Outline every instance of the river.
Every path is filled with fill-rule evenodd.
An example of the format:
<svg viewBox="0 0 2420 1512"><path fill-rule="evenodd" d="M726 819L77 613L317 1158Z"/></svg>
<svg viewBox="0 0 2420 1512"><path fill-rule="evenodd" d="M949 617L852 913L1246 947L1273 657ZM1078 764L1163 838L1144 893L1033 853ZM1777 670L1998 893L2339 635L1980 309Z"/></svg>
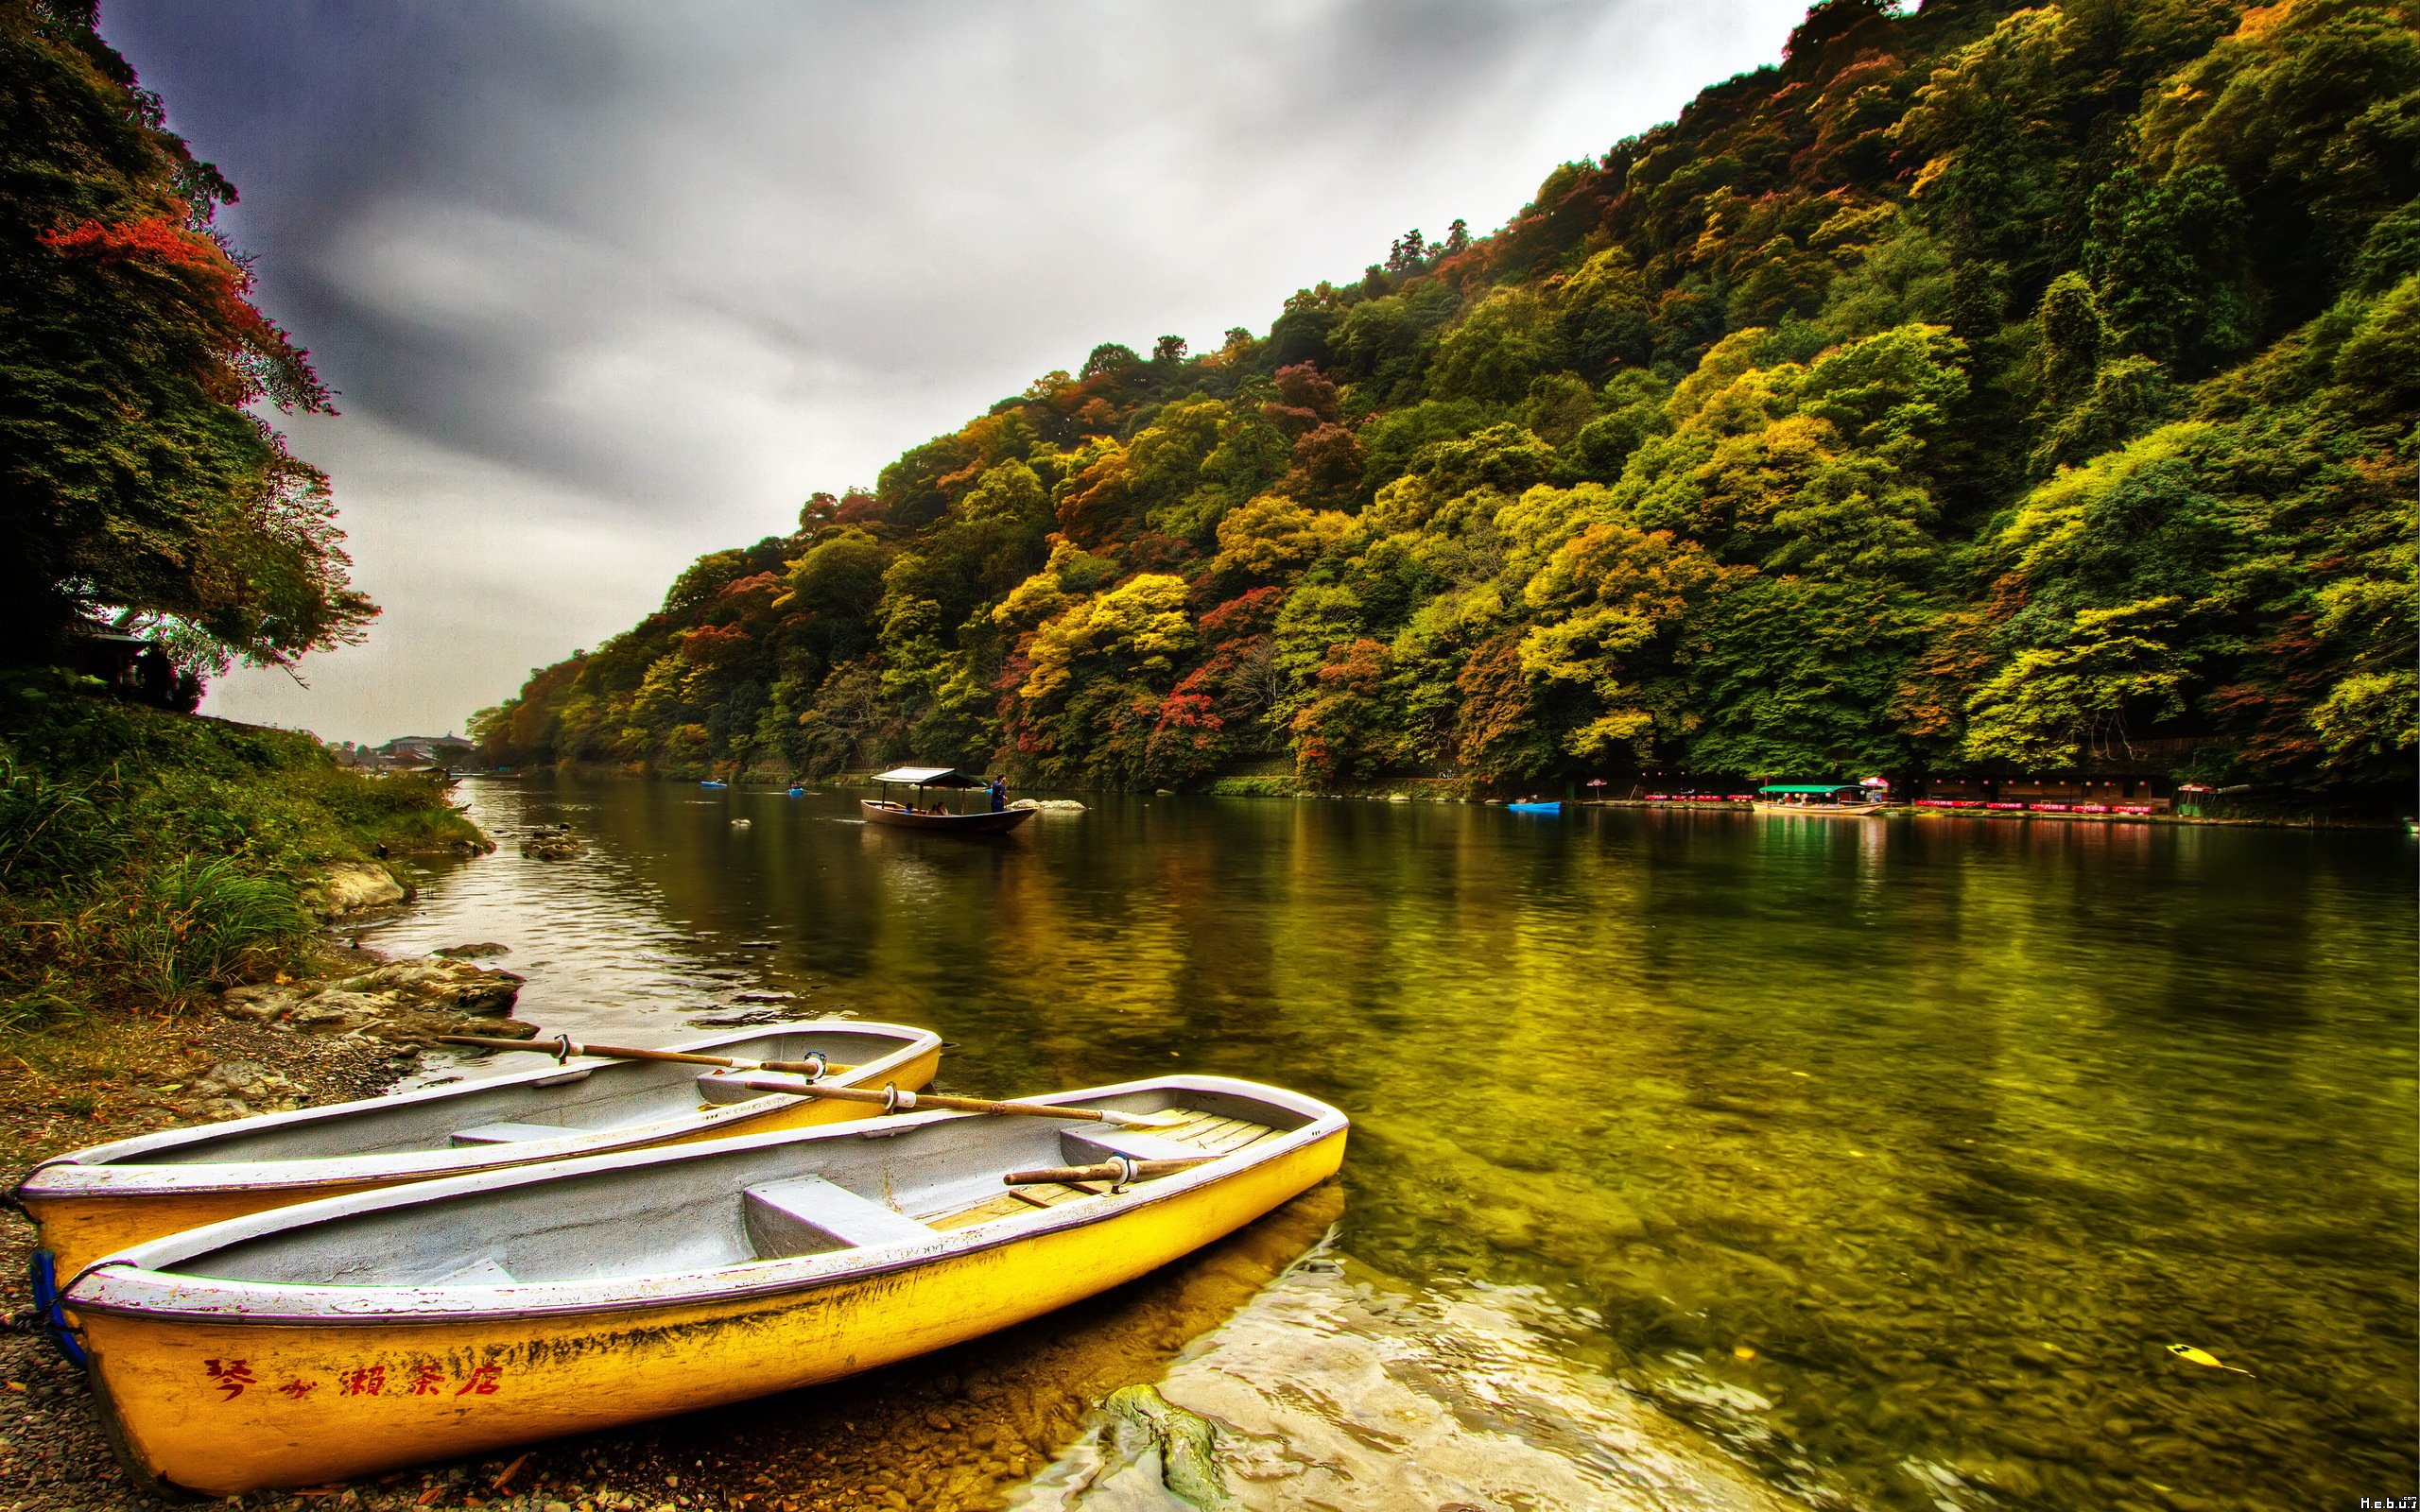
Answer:
<svg viewBox="0 0 2420 1512"><path fill-rule="evenodd" d="M2400 833L1922 818L1851 820L1603 808L1542 817L1462 805L1113 797L990 842L865 827L851 796L535 777L467 781L473 816L505 842L497 855L429 869L416 908L364 934L389 952L494 940L527 977L520 1016L579 1035L658 1042L752 1013L839 1012L932 1026L949 1041L942 1089L1012 1094L1183 1068L1280 1081L1344 1107L1356 1124L1328 1253L1426 1306L1425 1330L1466 1304L1517 1318L1538 1367L1646 1407L1775 1490L1815 1505L1898 1509L2342 1507L2415 1489L2415 942L2412 843ZM1152 1282L1081 1321L1122 1366L1050 1372L1051 1330L992 1347L980 1368L1015 1373L1030 1353L1041 1417L1063 1429L1120 1368L1142 1380L1213 1315L1134 1343L1155 1285L1222 1316L1251 1294L1188 1274ZM564 821L595 844L576 862L525 860L512 835ZM2249 1375L2175 1356L2187 1343Z"/></svg>

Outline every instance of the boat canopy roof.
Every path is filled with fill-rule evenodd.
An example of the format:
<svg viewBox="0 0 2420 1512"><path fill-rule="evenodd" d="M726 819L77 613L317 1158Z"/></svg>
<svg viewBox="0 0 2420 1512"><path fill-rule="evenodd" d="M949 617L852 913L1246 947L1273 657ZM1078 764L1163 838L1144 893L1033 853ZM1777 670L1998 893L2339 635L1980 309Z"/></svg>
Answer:
<svg viewBox="0 0 2420 1512"><path fill-rule="evenodd" d="M895 782L943 788L980 788L988 785L981 778L970 776L952 768L900 767L876 775L873 780L878 783Z"/></svg>
<svg viewBox="0 0 2420 1512"><path fill-rule="evenodd" d="M1858 787L1858 783L1842 782L1826 783L1767 784L1759 789L1762 794L1828 794Z"/></svg>

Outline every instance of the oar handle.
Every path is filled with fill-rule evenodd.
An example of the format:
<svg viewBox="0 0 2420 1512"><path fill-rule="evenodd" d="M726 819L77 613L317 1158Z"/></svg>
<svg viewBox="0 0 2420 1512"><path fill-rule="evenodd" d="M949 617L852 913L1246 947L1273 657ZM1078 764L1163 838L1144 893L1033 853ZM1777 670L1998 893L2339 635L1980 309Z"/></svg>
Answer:
<svg viewBox="0 0 2420 1512"><path fill-rule="evenodd" d="M1085 1165L1056 1167L1010 1172L1003 1177L1004 1185L1012 1186L1098 1180L1128 1181L1171 1174L1218 1159L1214 1154L1198 1157L1156 1160L1123 1160Z"/></svg>
<svg viewBox="0 0 2420 1512"><path fill-rule="evenodd" d="M555 1054L561 1058L576 1056L702 1065L749 1071L769 1071L805 1075L846 1073L858 1069L854 1065L803 1061L752 1061L728 1057L580 1042L558 1036L553 1040L523 1040L468 1035L441 1035L434 1038L440 1042L489 1049Z"/></svg>
<svg viewBox="0 0 2420 1512"><path fill-rule="evenodd" d="M494 1037L461 1035L441 1035L433 1037L437 1042L488 1049L553 1054L555 1047L550 1043L535 1040L516 1040Z"/></svg>
<svg viewBox="0 0 2420 1512"><path fill-rule="evenodd" d="M1114 1111L1052 1104L991 1100L888 1088L880 1089L835 1086L821 1082L806 1086L766 1078L745 1077L739 1083L750 1090L880 1105L888 1111L906 1111L923 1108L969 1112L1125 1124L1132 1116ZM1135 1120L1150 1127L1148 1121Z"/></svg>

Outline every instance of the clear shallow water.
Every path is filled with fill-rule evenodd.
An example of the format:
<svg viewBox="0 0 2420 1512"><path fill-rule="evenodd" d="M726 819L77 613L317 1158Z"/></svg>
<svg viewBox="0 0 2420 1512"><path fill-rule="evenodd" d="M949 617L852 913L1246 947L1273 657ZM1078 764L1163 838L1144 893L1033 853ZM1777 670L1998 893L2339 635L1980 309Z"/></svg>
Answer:
<svg viewBox="0 0 2420 1512"><path fill-rule="evenodd" d="M1860 821L1605 810L1543 819L1478 807L1115 799L988 843L864 827L849 796L526 779L466 783L475 816L506 843L497 855L432 871L421 908L365 937L388 951L498 940L527 977L522 1016L596 1038L669 1039L701 1019L763 1008L739 993L791 991L798 1008L928 1023L954 1043L942 1085L1005 1094L1184 1067L1280 1080L1337 1102L1357 1117L1340 1244L1353 1260L1416 1287L1529 1286L1549 1300L1556 1357L1632 1389L1718 1440L1776 1486L1822 1503L1883 1507L2294 1507L2411 1492L2415 1478L2414 930L2411 842L2398 834L1926 820ZM595 842L589 859L547 865L512 853L516 831L561 818ZM2169 1355L2169 1342L2197 1344L2255 1376L2208 1371Z"/></svg>

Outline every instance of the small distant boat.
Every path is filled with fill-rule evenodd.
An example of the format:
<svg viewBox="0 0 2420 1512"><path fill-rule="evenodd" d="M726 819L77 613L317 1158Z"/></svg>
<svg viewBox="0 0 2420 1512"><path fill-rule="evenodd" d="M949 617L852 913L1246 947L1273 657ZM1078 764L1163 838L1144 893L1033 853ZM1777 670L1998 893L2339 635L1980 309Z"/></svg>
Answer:
<svg viewBox="0 0 2420 1512"><path fill-rule="evenodd" d="M1514 801L1506 803L1507 812L1530 814L1560 814L1564 806L1560 801Z"/></svg>
<svg viewBox="0 0 2420 1512"><path fill-rule="evenodd" d="M714 780L700 781L699 787L705 789L727 789L730 785L725 782Z"/></svg>
<svg viewBox="0 0 2420 1512"><path fill-rule="evenodd" d="M1037 810L1018 808L952 812L942 806L925 807L925 789L959 790L986 790L989 784L981 779L948 768L902 767L879 774L873 780L885 788L885 798L860 800L861 812L869 822L894 827L970 834L985 834L1010 832L1031 817ZM888 796L893 785L912 787L913 795L908 800L895 800Z"/></svg>
<svg viewBox="0 0 2420 1512"><path fill-rule="evenodd" d="M364 1100L148 1134L73 1152L37 1165L15 1189L14 1200L38 1227L34 1271L68 1278L111 1251L191 1227L328 1196L577 1156L863 1117L865 1105L740 1091L699 1065L574 1057L561 1065ZM937 1072L942 1041L929 1030L875 1022L821 1019L728 1032L668 1048L751 1060L804 1060L814 1055L851 1068L831 1077L838 1084L922 1089Z"/></svg>
<svg viewBox="0 0 2420 1512"><path fill-rule="evenodd" d="M1252 1222L1337 1172L1349 1130L1340 1111L1299 1093L1219 1076L1171 1075L1056 1094L1039 1101L1178 1116L1155 1134L981 1113L909 1112L861 1125L611 1155L350 1195L183 1232L129 1249L78 1277L66 1298L85 1326L95 1397L130 1473L154 1489L213 1496L319 1484L705 1408L844 1377L998 1331L1134 1279Z"/></svg>
<svg viewBox="0 0 2420 1512"><path fill-rule="evenodd" d="M805 790L803 786L793 785L786 790L788 796L794 798L805 796Z"/></svg>

